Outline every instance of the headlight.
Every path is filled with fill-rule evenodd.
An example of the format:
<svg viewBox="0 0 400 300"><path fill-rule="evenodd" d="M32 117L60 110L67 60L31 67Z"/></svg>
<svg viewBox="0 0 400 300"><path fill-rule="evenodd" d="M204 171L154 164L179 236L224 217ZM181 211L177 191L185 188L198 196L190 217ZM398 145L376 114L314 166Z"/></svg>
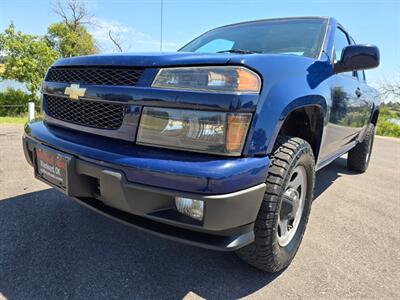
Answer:
<svg viewBox="0 0 400 300"><path fill-rule="evenodd" d="M244 67L228 66L217 66L213 67L193 67L171 68L160 69L152 84L152 87L171 89L178 89L200 91L239 93L259 93L261 86L261 79L256 73Z"/></svg>
<svg viewBox="0 0 400 300"><path fill-rule="evenodd" d="M168 148L218 154L235 155L240 155L243 147L249 124L251 120L251 114L247 113L231 113L219 112L199 111L180 109L169 109L163 108L145 107L143 110L138 132L137 139L138 144L150 145Z"/></svg>

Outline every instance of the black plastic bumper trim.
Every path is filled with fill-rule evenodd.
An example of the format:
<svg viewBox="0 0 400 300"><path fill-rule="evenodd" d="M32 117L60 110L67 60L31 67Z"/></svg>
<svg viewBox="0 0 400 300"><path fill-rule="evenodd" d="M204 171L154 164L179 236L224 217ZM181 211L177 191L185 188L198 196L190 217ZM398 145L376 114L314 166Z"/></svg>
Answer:
<svg viewBox="0 0 400 300"><path fill-rule="evenodd" d="M165 189L128 182L122 171L87 162L76 157L71 157L67 178L67 187L64 191L47 182L50 185L58 189L83 205L115 220L160 236L205 248L224 251L232 251L240 248L254 241L254 224L265 190L265 183L246 189L228 194L214 195L205 195L189 193ZM205 201L205 216L202 222L196 223L191 219L177 212L174 208L174 200L176 196L185 197ZM41 144L27 139L23 139L24 152L28 162L35 166L34 149Z"/></svg>
<svg viewBox="0 0 400 300"><path fill-rule="evenodd" d="M255 236L253 230L247 231L244 233L232 236L223 236L215 235L199 232L177 227L163 223L157 222L146 218L121 211L105 205L101 201L88 198L82 198L70 197L80 204L84 206L116 221L135 228L148 232L161 237L188 244L204 248L221 251L234 251L249 244L254 241ZM253 224L242 226L241 231L247 227L253 228Z"/></svg>

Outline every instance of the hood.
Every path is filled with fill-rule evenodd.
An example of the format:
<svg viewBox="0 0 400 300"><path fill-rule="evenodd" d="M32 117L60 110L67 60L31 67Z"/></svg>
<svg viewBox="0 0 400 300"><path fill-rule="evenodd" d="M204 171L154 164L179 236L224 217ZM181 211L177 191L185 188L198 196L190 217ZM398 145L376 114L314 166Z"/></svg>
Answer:
<svg viewBox="0 0 400 300"><path fill-rule="evenodd" d="M182 52L165 52L143 53L108 54L83 56L67 58L63 58L56 61L53 65L57 67L64 66L98 66L143 67L187 66L206 65L222 65L229 64L246 65L258 70L262 69L267 65L277 65L279 69L282 64L288 67L292 67L299 64L307 66L315 61L315 59L300 56L275 54L246 54L224 53L204 53Z"/></svg>
<svg viewBox="0 0 400 300"><path fill-rule="evenodd" d="M67 66L103 66L156 68L161 67L189 66L210 65L243 65L252 69L271 80L272 77L278 80L289 75L303 74L307 71L315 70L320 73L320 67L327 65L326 62L302 56L279 54L246 54L224 53L208 53L174 52L166 53L158 52L152 53L136 53L114 54L95 55L66 58L60 59L52 65L56 67Z"/></svg>
<svg viewBox="0 0 400 300"><path fill-rule="evenodd" d="M203 53L181 52L170 52L166 53L155 52L153 53L135 53L113 54L95 55L66 58L61 59L55 62L53 66L80 66L84 65L93 66L124 66L147 67L176 66L185 65L195 65L214 64L218 65L227 64L234 55L227 53ZM234 54L236 57L241 56L249 56L247 55L240 55Z"/></svg>

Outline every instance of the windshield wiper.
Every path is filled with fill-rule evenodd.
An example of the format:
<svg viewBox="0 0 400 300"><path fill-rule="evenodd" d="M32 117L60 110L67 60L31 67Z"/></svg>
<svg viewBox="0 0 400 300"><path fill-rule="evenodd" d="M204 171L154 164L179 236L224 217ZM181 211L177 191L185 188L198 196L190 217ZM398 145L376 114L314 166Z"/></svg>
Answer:
<svg viewBox="0 0 400 300"><path fill-rule="evenodd" d="M216 52L219 53L230 53L245 54L249 54L260 53L262 52L249 50L237 49L230 49L228 50L224 50Z"/></svg>

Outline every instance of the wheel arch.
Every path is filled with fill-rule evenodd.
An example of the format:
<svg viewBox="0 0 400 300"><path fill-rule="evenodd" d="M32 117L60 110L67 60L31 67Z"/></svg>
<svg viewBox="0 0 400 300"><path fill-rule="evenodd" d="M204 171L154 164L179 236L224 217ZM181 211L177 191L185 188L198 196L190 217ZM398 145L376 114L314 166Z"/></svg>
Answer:
<svg viewBox="0 0 400 300"><path fill-rule="evenodd" d="M314 100L313 102L305 104L293 105L293 102L284 108L279 121L271 138L268 148L267 153L271 154L277 139L280 134L283 134L301 138L307 141L311 145L316 160L317 160L322 142L324 123L325 122L327 106L324 98L319 96L313 96Z"/></svg>
<svg viewBox="0 0 400 300"><path fill-rule="evenodd" d="M372 123L375 127L377 124L377 123L379 116L379 108L376 108L373 112L371 116L371 118L370 123Z"/></svg>

